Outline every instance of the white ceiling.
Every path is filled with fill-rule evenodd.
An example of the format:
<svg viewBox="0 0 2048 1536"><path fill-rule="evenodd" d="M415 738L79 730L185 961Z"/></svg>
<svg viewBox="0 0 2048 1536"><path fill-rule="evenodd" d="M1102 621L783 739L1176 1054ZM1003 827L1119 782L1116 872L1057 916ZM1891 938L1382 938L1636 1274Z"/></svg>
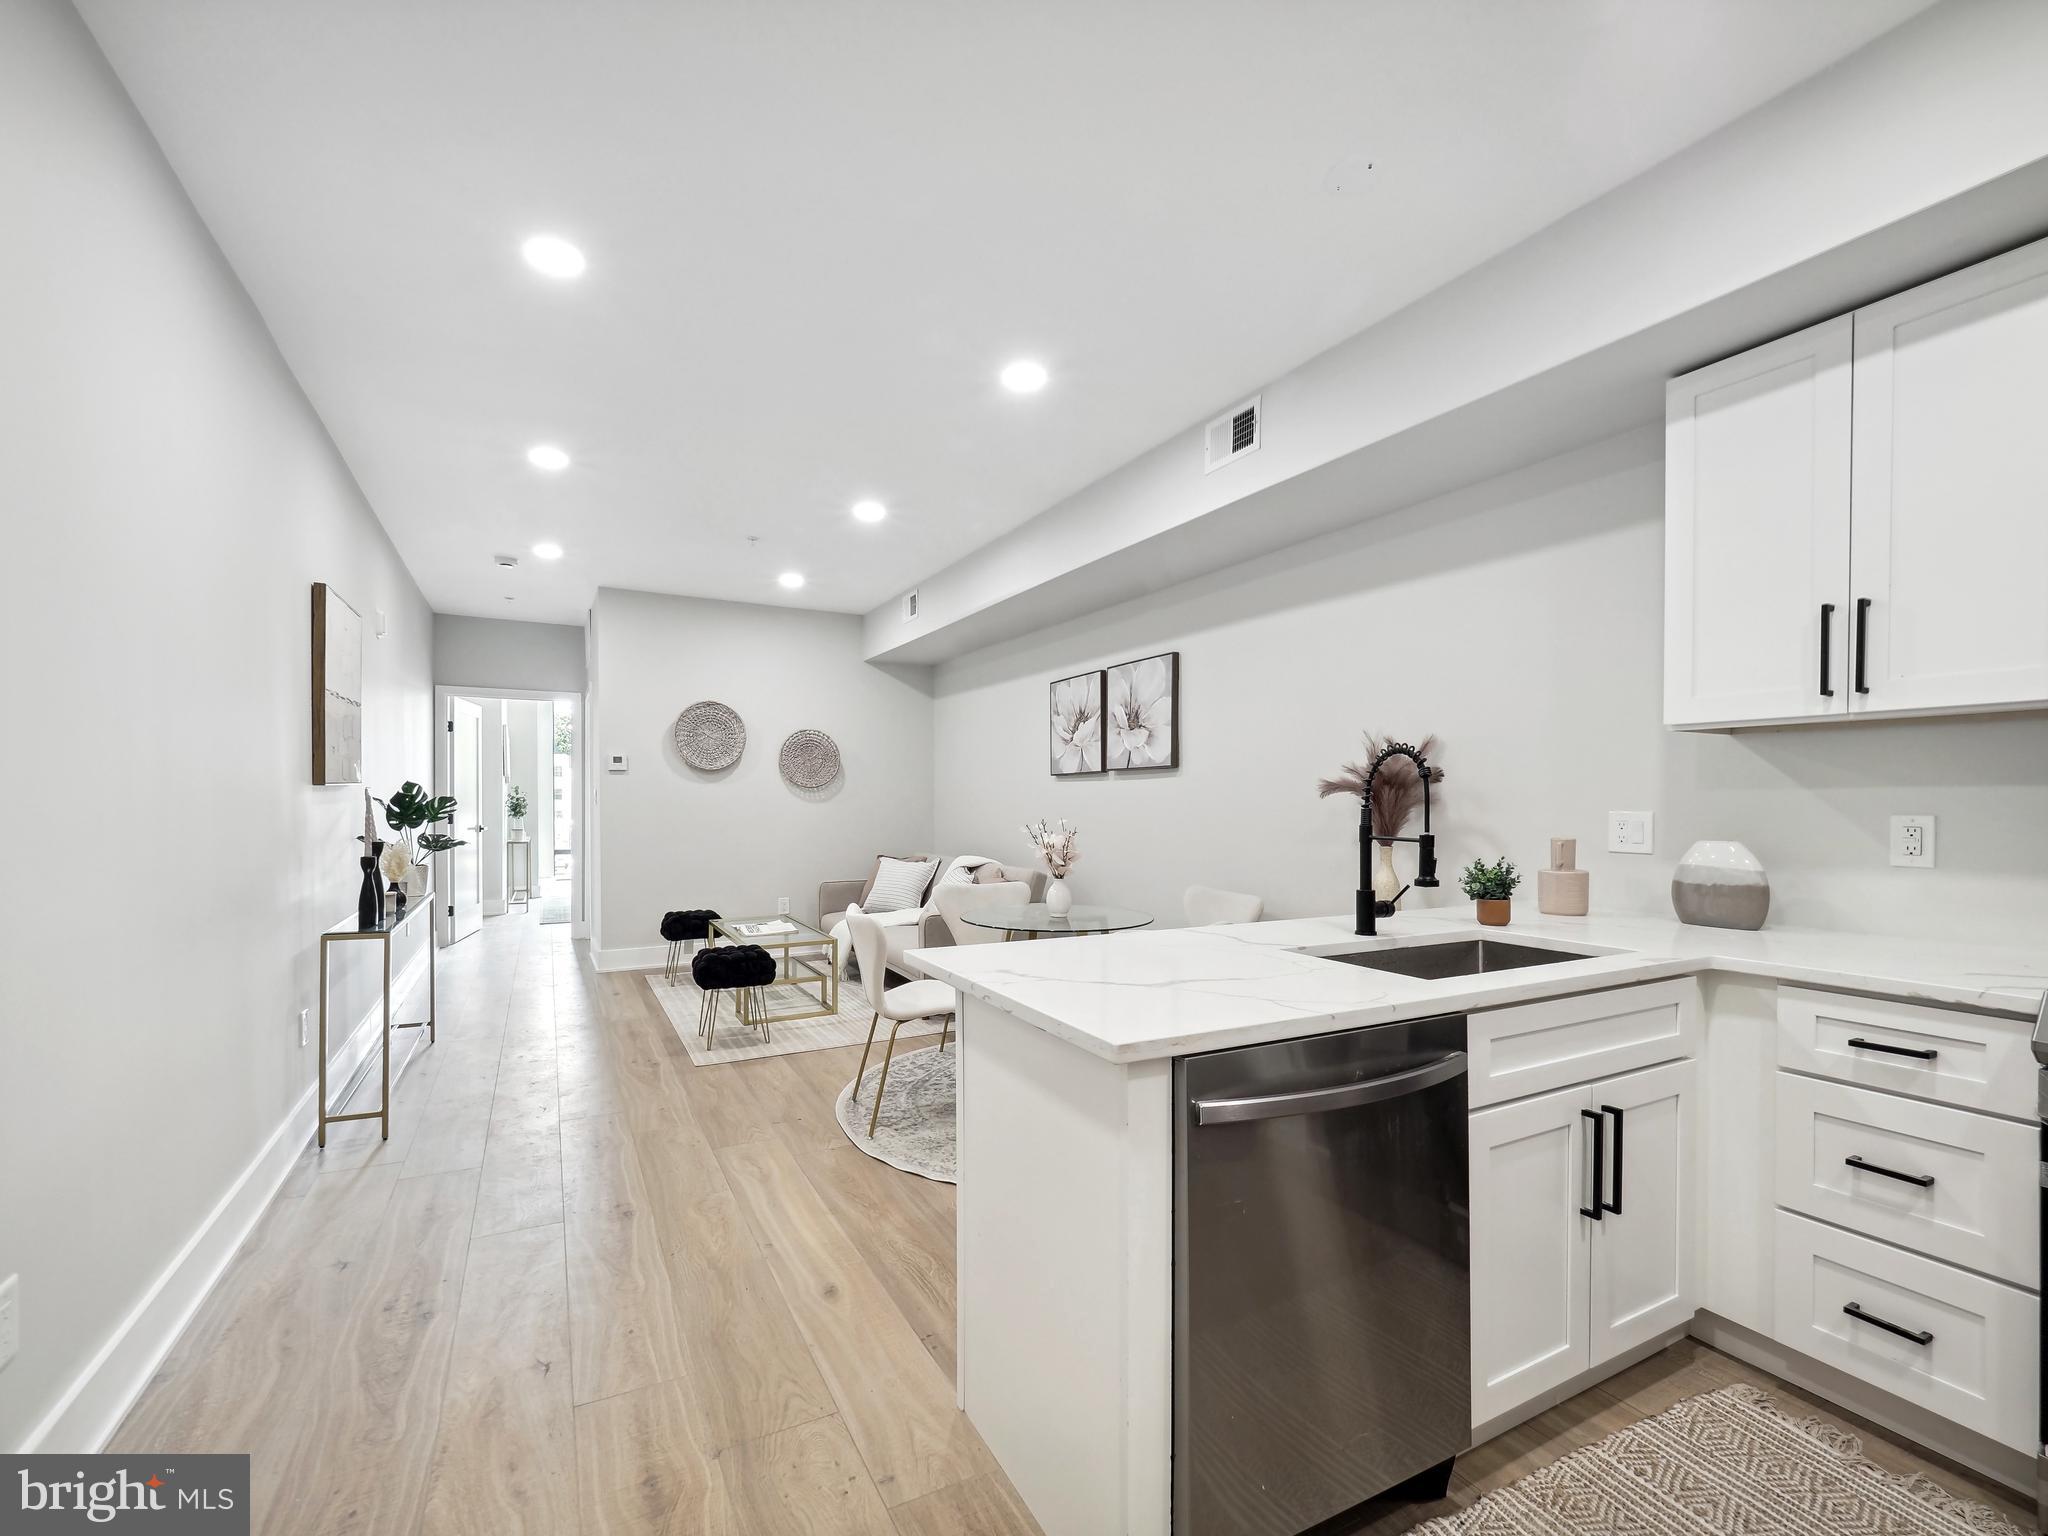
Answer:
<svg viewBox="0 0 2048 1536"><path fill-rule="evenodd" d="M444 612L579 622L598 584L859 612L1814 72L1922 8L1925 0L1280 0L1031 0L999 5L940 0L78 0L84 14L434 607ZM591 261L584 279L556 285L521 264L518 243L539 230L572 237ZM1036 398L1005 395L994 373L1019 354L1044 359L1054 381ZM559 442L577 462L557 477L527 467L525 447ZM891 506L881 526L856 524L845 509L863 495ZM527 553L542 538L569 550L551 567ZM772 578L794 567L810 584L790 595Z"/></svg>

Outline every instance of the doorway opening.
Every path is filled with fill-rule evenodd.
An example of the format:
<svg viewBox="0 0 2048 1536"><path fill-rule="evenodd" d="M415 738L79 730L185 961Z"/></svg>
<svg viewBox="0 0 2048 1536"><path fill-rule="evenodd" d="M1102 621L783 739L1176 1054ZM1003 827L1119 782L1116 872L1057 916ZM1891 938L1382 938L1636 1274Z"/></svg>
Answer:
<svg viewBox="0 0 2048 1536"><path fill-rule="evenodd" d="M442 943L455 943L501 920L567 925L581 937L582 873L577 849L582 787L579 697L437 687L444 750L437 774L458 803L454 832L466 843L444 858L437 875Z"/></svg>

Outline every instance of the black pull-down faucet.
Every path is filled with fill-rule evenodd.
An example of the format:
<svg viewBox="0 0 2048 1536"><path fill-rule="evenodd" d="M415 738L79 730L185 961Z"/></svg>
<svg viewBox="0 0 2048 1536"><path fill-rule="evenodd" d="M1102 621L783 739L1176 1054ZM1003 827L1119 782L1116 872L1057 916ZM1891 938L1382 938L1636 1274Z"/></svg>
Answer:
<svg viewBox="0 0 2048 1536"><path fill-rule="evenodd" d="M1412 841L1418 848L1417 873L1412 885L1423 888L1435 888L1439 883L1436 873L1435 843L1430 823L1430 794L1431 770L1424 756L1413 745L1391 741L1376 755L1366 775L1361 798L1360 868L1357 896L1356 933L1369 936L1377 933L1378 906L1373 887L1371 860L1373 845ZM1422 787L1423 830L1418 837L1374 835L1371 824L1371 794L1373 782L1383 765L1394 756L1405 756L1414 762Z"/></svg>

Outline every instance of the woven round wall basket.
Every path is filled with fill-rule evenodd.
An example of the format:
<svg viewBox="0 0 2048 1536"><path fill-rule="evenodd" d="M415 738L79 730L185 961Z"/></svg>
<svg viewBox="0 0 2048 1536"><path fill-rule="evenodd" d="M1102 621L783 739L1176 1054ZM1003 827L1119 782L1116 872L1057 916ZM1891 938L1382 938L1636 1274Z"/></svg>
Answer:
<svg viewBox="0 0 2048 1536"><path fill-rule="evenodd" d="M807 728L795 731L783 742L779 754L779 769L784 780L793 787L804 789L821 789L831 784L841 773L840 752L834 740L824 732Z"/></svg>
<svg viewBox="0 0 2048 1536"><path fill-rule="evenodd" d="M722 703L707 700L691 704L680 713L673 729L677 751L687 765L700 770L715 771L731 767L741 758L746 742L745 727L736 711Z"/></svg>

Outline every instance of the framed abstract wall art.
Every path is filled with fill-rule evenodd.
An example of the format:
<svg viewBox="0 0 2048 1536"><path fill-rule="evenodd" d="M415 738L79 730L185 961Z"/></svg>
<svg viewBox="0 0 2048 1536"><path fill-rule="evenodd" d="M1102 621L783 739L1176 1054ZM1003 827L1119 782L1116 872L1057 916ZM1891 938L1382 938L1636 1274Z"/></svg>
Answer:
<svg viewBox="0 0 2048 1536"><path fill-rule="evenodd" d="M312 584L311 719L311 776L314 785L356 784L362 782L362 620L355 610L323 583Z"/></svg>

